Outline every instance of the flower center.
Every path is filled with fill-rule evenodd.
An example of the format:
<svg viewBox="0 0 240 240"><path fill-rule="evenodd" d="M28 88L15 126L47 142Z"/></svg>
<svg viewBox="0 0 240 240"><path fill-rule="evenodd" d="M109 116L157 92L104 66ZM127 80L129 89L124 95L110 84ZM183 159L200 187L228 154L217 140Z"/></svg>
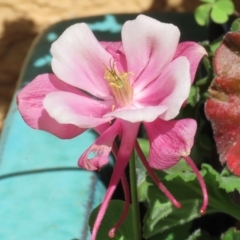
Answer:
<svg viewBox="0 0 240 240"><path fill-rule="evenodd" d="M129 76L130 75L132 75L132 73L122 72L117 72L115 69L115 65L114 61L110 61L110 66L108 69L105 65L104 68L105 72L104 77L108 82L113 95L117 103L121 106L126 106L132 103L133 94L133 90L130 85Z"/></svg>

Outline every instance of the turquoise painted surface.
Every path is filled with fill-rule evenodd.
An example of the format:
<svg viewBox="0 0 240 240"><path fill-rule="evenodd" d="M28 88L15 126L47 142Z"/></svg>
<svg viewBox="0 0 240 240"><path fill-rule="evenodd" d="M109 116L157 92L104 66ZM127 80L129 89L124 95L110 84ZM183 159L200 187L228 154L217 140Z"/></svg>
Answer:
<svg viewBox="0 0 240 240"><path fill-rule="evenodd" d="M122 25L123 24L119 24L115 16L111 15L106 15L103 21L101 21L93 23L88 23L88 25L92 31L101 31L103 32L108 31L112 33L117 33L121 31Z"/></svg>
<svg viewBox="0 0 240 240"><path fill-rule="evenodd" d="M1 219L0 230L0 239L3 240L70 240L75 239L86 240L90 238L88 226L88 217L92 209L101 203L103 197L106 191L106 187L100 176L95 173L82 170L77 167L77 161L79 157L96 139L96 135L90 130L79 136L70 140L62 140L46 132L33 130L25 124L18 112L14 97L11 108L6 119L0 141L0 215ZM38 40L26 64L26 66L19 84L20 88L40 73L51 71L51 56L49 52L51 43L57 38L66 27L66 22L54 26L42 35ZM108 15L99 19L94 23L91 18L89 25L91 29L97 31L118 32L121 28L113 16ZM103 170L101 174L106 174L110 176L111 172ZM69 22L70 25L76 22ZM82 20L74 20L78 22Z"/></svg>
<svg viewBox="0 0 240 240"><path fill-rule="evenodd" d="M77 166L77 161L82 152L95 140L95 134L89 131L74 139L65 141L57 138L45 132L33 130L24 123L16 109L16 105L13 104L7 119L2 135L0 147L0 157L1 161L0 174L0 214L1 218L0 231L0 240L36 239L43 240L89 239L89 235L87 221L91 209L100 203L106 190L105 186L95 173L80 170Z"/></svg>

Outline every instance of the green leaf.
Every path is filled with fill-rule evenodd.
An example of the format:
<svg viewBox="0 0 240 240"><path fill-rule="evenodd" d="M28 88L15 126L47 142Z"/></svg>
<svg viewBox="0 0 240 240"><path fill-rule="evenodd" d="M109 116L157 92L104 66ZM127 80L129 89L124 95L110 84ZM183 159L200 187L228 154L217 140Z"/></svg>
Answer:
<svg viewBox="0 0 240 240"><path fill-rule="evenodd" d="M212 4L208 3L204 4L203 4L196 8L195 13L194 11L194 16L197 23L201 26L208 25L209 21L210 11L212 7Z"/></svg>
<svg viewBox="0 0 240 240"><path fill-rule="evenodd" d="M234 21L231 26L231 31L236 32L240 32L240 18L238 18L235 20Z"/></svg>
<svg viewBox="0 0 240 240"><path fill-rule="evenodd" d="M222 37L219 38L214 40L209 46L212 54L215 54L215 52L222 42Z"/></svg>
<svg viewBox="0 0 240 240"><path fill-rule="evenodd" d="M163 232L153 236L154 237L149 238L149 240L171 240L184 239L188 239L188 238L190 234L190 232L191 224L189 223L179 226L177 226Z"/></svg>
<svg viewBox="0 0 240 240"><path fill-rule="evenodd" d="M227 22L228 18L228 15L220 8L216 5L214 5L212 10L211 13L211 17L213 21L219 24L223 24L223 23Z"/></svg>
<svg viewBox="0 0 240 240"><path fill-rule="evenodd" d="M155 235L147 240L177 240L181 239L192 240L219 240L219 238L215 238L212 236L211 236L206 232L199 229L191 233L192 224L190 223L185 223L187 224L180 225L172 228L156 235Z"/></svg>
<svg viewBox="0 0 240 240"><path fill-rule="evenodd" d="M202 78L196 81L196 86L206 85L205 84L207 83L208 77L203 77L205 78Z"/></svg>
<svg viewBox="0 0 240 240"><path fill-rule="evenodd" d="M120 217L122 213L124 206L124 202L119 200L111 200L109 204L108 208L105 214L96 238L98 240L109 240L108 233L111 228L116 224ZM117 231L115 237L110 239L117 240L125 240L134 239L134 234L132 226L133 219L132 216L131 205L127 216L127 217L123 223ZM89 220L89 225L92 232L93 225L97 215L100 206L96 207L91 213Z"/></svg>
<svg viewBox="0 0 240 240"><path fill-rule="evenodd" d="M188 104L189 104L194 107L198 102L200 98L199 91L199 90L198 86L192 85L190 89L190 93L188 97Z"/></svg>
<svg viewBox="0 0 240 240"><path fill-rule="evenodd" d="M188 166L183 167L183 161L181 161L179 165L180 165L170 169L168 174L161 172L156 172L158 176L166 186L177 198L182 204L182 208L178 209L174 208L165 196L158 188L153 182L148 188L148 204L149 204L147 213L144 219L143 236L148 239L150 237L154 236L154 235L171 228L179 224L183 224L189 221L194 218L199 216L199 209L200 199L192 198L192 196L195 196L185 185L187 181L189 186L195 178L194 174L188 171ZM147 181L152 182L148 176ZM184 181L183 179L181 176L184 176Z"/></svg>
<svg viewBox="0 0 240 240"><path fill-rule="evenodd" d="M150 147L149 140L141 138L140 139L139 137L138 142L146 158L148 158L149 151Z"/></svg>
<svg viewBox="0 0 240 240"><path fill-rule="evenodd" d="M239 240L240 238L240 231L235 229L236 228L230 228L228 231L221 236L221 240Z"/></svg>
<svg viewBox="0 0 240 240"><path fill-rule="evenodd" d="M147 176L145 167L143 165L136 151L135 155L135 159L137 176L137 185L142 187L139 187L138 190L138 197L139 201L143 201L146 200L148 185L150 184L146 184L146 176ZM137 139L140 146L146 158L148 157L149 151L149 141L145 139L141 138L140 138L138 139Z"/></svg>
<svg viewBox="0 0 240 240"><path fill-rule="evenodd" d="M220 177L219 183L220 187L224 189L225 191L229 193L229 192L238 191L240 194L240 178L230 173L230 171L226 168L222 171L221 175L221 179Z"/></svg>
<svg viewBox="0 0 240 240"><path fill-rule="evenodd" d="M147 188L145 189L146 195L147 212L144 219L143 236L147 239L166 230L170 229L175 226L184 224L200 216L199 212L202 201L202 192L194 173L189 168L186 164L185 168L184 166L177 166L167 171L169 173L156 171L158 177L173 195L182 205L181 209L176 209L152 181L150 177L147 176L145 186L148 184ZM232 203L227 192L219 187L219 183L221 182L221 177L209 164L203 164L201 173L204 177L209 196L209 203L206 214L217 212L225 212L239 219L240 219L240 212L238 207ZM181 160L180 165L184 164Z"/></svg>
<svg viewBox="0 0 240 240"><path fill-rule="evenodd" d="M213 6L211 13L211 17L213 21L220 24L224 23L228 21L228 15L231 15L234 11L234 5L232 1L228 0L218 0Z"/></svg>
<svg viewBox="0 0 240 240"><path fill-rule="evenodd" d="M234 5L232 1L230 0L218 0L214 5L214 7L218 7L220 9L225 13L228 15L229 15L233 14L234 10Z"/></svg>
<svg viewBox="0 0 240 240"><path fill-rule="evenodd" d="M166 177L165 175L166 180L170 181L171 180L175 180L173 179L179 176L179 175L183 178L185 182L193 181L195 179L195 175L193 173L191 168L187 165L185 160L184 159L180 159L180 160L177 164L170 168L165 170L165 173L167 173Z"/></svg>
<svg viewBox="0 0 240 240"><path fill-rule="evenodd" d="M151 183L146 181L142 181L142 182L138 184L138 200L141 202L148 201L148 192L149 188L152 184Z"/></svg>
<svg viewBox="0 0 240 240"><path fill-rule="evenodd" d="M214 240L215 238L211 236L206 232L201 230L202 229L199 229L195 231L186 239L189 240Z"/></svg>

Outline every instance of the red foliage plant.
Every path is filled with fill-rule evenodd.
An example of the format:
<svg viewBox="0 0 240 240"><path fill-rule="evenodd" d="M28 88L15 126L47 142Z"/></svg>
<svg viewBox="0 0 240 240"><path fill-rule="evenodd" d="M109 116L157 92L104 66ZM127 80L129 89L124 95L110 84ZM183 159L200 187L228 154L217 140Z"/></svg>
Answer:
<svg viewBox="0 0 240 240"><path fill-rule="evenodd" d="M228 32L225 36L220 46L217 50L213 61L214 69L216 75L208 91L209 97L205 105L205 112L207 117L211 123L214 132L214 136L220 158L222 164L226 163L231 172L232 172L240 177L240 32Z"/></svg>

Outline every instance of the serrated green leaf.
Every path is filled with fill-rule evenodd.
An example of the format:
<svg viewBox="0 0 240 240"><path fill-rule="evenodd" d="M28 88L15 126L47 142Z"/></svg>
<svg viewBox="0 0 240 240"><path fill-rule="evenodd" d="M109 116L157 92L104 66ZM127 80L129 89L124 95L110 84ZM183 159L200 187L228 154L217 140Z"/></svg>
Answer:
<svg viewBox="0 0 240 240"><path fill-rule="evenodd" d="M195 231L186 239L189 240L219 240L219 238L211 236L207 232L200 229L199 229Z"/></svg>
<svg viewBox="0 0 240 240"><path fill-rule="evenodd" d="M147 181L141 181L143 182L139 183L138 188L138 200L141 202L147 201L148 199L148 193L149 187L153 184Z"/></svg>
<svg viewBox="0 0 240 240"><path fill-rule="evenodd" d="M144 219L143 235L147 239L151 237L175 226L184 224L200 216L199 212L202 201L202 192L194 173L190 171L180 171L178 172L174 171L166 173L157 171L157 176L178 201L182 204L182 208L178 209L172 206L166 197L151 180L148 176L146 181L150 183L146 191L147 195L146 197L148 206L146 215ZM221 180L221 176L208 164L203 164L201 173L204 177L205 182L207 186L209 197L209 203L206 214L216 212L225 212L239 219L240 219L240 213L239 208L232 203L227 192L219 188L219 184Z"/></svg>
<svg viewBox="0 0 240 240"><path fill-rule="evenodd" d="M203 4L196 8L195 13L194 11L194 16L197 23L201 26L208 25L209 21L210 11L212 7L212 4L208 3L204 4Z"/></svg>
<svg viewBox="0 0 240 240"><path fill-rule="evenodd" d="M192 235L188 237L187 240L196 240L200 238L201 236L201 229L199 229L195 231L191 234Z"/></svg>
<svg viewBox="0 0 240 240"><path fill-rule="evenodd" d="M174 196L177 196L177 199L182 203L182 208L178 209L174 207L157 187L155 184L150 185L148 189L148 201L149 205L147 213L144 219L143 236L147 238L180 224L184 224L194 218L199 216L199 209L200 199L194 199L190 196L193 196L192 192L187 188L182 186L186 180L193 179L195 180L195 175L191 172L186 171L184 170L189 169L188 166L183 167L183 166L178 167L176 166L167 174L163 172L157 172L158 177L159 177L171 192L174 192ZM181 161L179 165L183 165L183 161ZM150 177L146 180L151 182ZM182 176L184 179L183 181Z"/></svg>
<svg viewBox="0 0 240 240"><path fill-rule="evenodd" d="M222 9L215 5L214 5L211 12L211 19L215 22L219 24L223 24L223 23L227 22L228 18L228 16Z"/></svg>
<svg viewBox="0 0 240 240"><path fill-rule="evenodd" d="M184 177L185 182L191 181L195 179L195 175L193 173L191 168L187 165L185 160L184 159L180 159L180 161L176 164L170 168L165 170L165 173L167 173L166 178L166 180L170 181L176 177L181 176L183 179Z"/></svg>
<svg viewBox="0 0 240 240"><path fill-rule="evenodd" d="M186 199L185 201L181 201L181 202L184 206L181 208L176 210L170 203L163 203L155 204L149 207L149 209L148 213L144 219L143 236L148 239L148 238L153 236L154 235L162 232L178 225L181 225L188 222L193 219L200 216L199 215L198 210L200 202L197 200L192 201L192 199L188 200ZM156 212L162 214L158 215L157 216ZM161 212L162 208L166 210ZM192 213L190 214L186 214L186 212ZM153 190L154 189L150 190L152 192ZM166 213L164 216L165 211Z"/></svg>
<svg viewBox="0 0 240 240"><path fill-rule="evenodd" d="M147 240L170 240L187 239L189 237L190 233L190 229L192 224L190 223L186 223L186 224L179 226L177 226L163 232L153 236Z"/></svg>
<svg viewBox="0 0 240 240"><path fill-rule="evenodd" d="M216 237L211 236L206 232L200 229L197 230L191 233L192 224L191 223L188 223L178 226L172 228L156 235L148 239L149 240L184 240L182 239L189 240L219 240L219 238L214 238Z"/></svg>
<svg viewBox="0 0 240 240"><path fill-rule="evenodd" d="M96 240L109 240L108 233L110 229L114 226L119 219L124 207L124 202L119 200L111 200L109 204L108 208L105 214L99 230L97 236ZM134 234L132 224L133 220L132 216L131 205L127 216L127 217L116 233L115 237L110 239L117 240L125 240L134 239ZM100 207L96 207L91 213L89 220L89 225L92 232L93 225Z"/></svg>
<svg viewBox="0 0 240 240"><path fill-rule="evenodd" d="M234 228L230 228L226 233L222 234L221 239L222 240L239 240L240 238L240 231Z"/></svg>
<svg viewBox="0 0 240 240"><path fill-rule="evenodd" d="M214 7L217 7L222 10L225 14L229 15L233 14L234 10L234 5L232 1L230 0L218 0L214 5Z"/></svg>
<svg viewBox="0 0 240 240"><path fill-rule="evenodd" d="M219 181L219 186L225 190L227 193L232 192L236 190L236 191L240 192L240 179L239 177L234 175L230 173L230 171L225 168L222 172Z"/></svg>

